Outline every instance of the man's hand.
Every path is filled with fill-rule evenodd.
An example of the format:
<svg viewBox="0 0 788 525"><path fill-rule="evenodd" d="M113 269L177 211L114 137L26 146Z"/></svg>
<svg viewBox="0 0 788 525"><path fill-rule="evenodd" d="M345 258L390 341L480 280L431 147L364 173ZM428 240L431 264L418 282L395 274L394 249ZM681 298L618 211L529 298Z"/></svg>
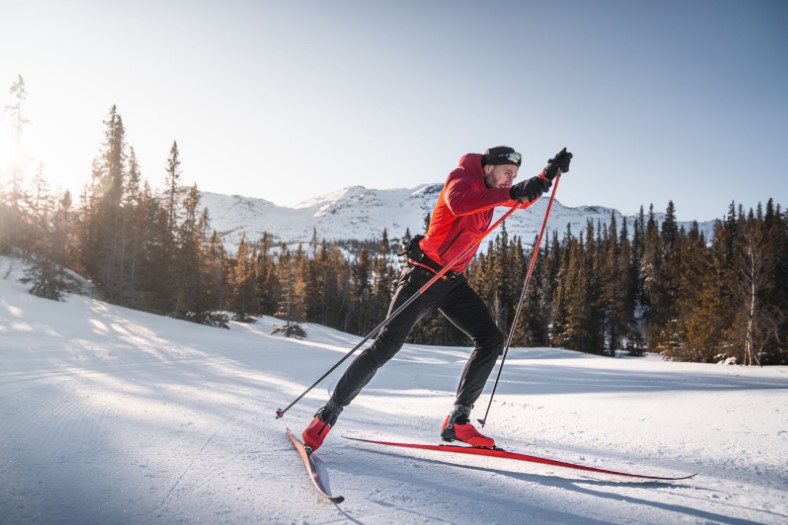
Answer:
<svg viewBox="0 0 788 525"><path fill-rule="evenodd" d="M514 185L510 189L510 197L512 200L516 200L522 203L535 200L551 187L552 183L539 176L535 176L527 180Z"/></svg>
<svg viewBox="0 0 788 525"><path fill-rule="evenodd" d="M570 164L573 154L567 151L565 146L561 151L548 161L548 163L544 170L544 176L550 181L554 180L557 175L559 170L563 173L568 173Z"/></svg>

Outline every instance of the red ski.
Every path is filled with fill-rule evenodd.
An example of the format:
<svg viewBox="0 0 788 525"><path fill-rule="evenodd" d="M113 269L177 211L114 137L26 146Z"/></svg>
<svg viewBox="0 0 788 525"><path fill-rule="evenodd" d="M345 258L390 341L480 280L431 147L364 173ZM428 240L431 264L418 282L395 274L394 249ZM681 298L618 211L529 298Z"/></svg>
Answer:
<svg viewBox="0 0 788 525"><path fill-rule="evenodd" d="M309 475L316 489L321 496L336 504L343 502L344 496L332 496L325 488L319 476L317 467L311 455L311 449L307 447L296 438L288 428L287 434L300 455L303 461Z"/></svg>
<svg viewBox="0 0 788 525"><path fill-rule="evenodd" d="M534 456L507 451L498 447L491 449L454 445L434 445L394 442L357 438L345 436L347 439L374 444L398 447L476 455L486 456L551 465L561 467L598 473L642 479L669 481L674 481L692 478L695 474L685 476L671 477L644 475L599 468Z"/></svg>

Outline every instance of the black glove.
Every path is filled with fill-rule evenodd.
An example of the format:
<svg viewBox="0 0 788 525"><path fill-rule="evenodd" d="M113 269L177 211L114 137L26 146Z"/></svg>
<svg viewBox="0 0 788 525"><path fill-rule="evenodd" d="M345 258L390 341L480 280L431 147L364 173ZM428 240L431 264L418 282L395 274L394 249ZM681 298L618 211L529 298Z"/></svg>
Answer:
<svg viewBox="0 0 788 525"><path fill-rule="evenodd" d="M569 171L569 167L573 154L567 151L565 146L561 151L548 161L548 165L544 168L544 174L547 179L551 181L557 176L559 168L563 174L564 173Z"/></svg>
<svg viewBox="0 0 788 525"><path fill-rule="evenodd" d="M527 180L514 185L510 189L510 199L523 201L521 200L533 201L539 197L551 187L552 183L539 176L535 176Z"/></svg>

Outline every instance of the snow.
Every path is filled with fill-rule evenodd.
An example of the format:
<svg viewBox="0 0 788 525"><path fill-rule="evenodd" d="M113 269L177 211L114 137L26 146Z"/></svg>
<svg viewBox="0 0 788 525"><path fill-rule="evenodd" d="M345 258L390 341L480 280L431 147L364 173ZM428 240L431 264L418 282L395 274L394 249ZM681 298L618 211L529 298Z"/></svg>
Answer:
<svg viewBox="0 0 788 525"><path fill-rule="evenodd" d="M350 239L364 241L379 239L385 228L390 239L400 239L409 228L411 234L423 232L425 215L431 213L442 187L439 182L406 189L371 189L360 186L349 187L299 204L294 207L280 207L266 200L235 195L231 196L207 192L202 193L201 207L209 208L210 226L218 232L229 252L234 253L243 234L248 241L257 242L265 231L273 235L276 241L291 243L309 243L315 231L319 240L337 241ZM585 231L588 222L609 224L611 215L616 215L618 229L622 227L624 216L618 210L597 206L564 207L556 198L549 218L547 241L555 231L561 239L569 226L575 236ZM513 215L505 223L510 236L519 236L526 245L530 245L539 231L546 211L548 198L542 198L527 210ZM700 229L709 239L714 226L714 221L699 223ZM630 236L634 231L635 216L627 216ZM494 217L495 221L508 210L504 208L497 208ZM659 222L664 221L665 213L654 213ZM691 222L680 222L679 225L689 229ZM483 252L487 245L487 240L480 247Z"/></svg>
<svg viewBox="0 0 788 525"><path fill-rule="evenodd" d="M361 338L308 323L304 341L268 335L281 322L267 317L254 324L232 324L229 332L117 307L83 296L71 295L63 304L35 298L18 281L20 264L0 257L0 278L13 269L0 288L0 525L35 523L260 523L657 524L691 523L788 524L788 367L759 368L664 362L654 357L613 359L548 348L512 349L484 431L509 450L611 469L666 475L699 474L693 479L669 483L647 482L535 464L384 447L345 440L342 435L437 444L440 423L450 407L469 348L406 345L342 415L335 430L315 456L331 491L347 499L337 507L317 496L284 429L303 430L338 378L338 370L280 419L274 417ZM473 416L481 417L489 399L490 383Z"/></svg>

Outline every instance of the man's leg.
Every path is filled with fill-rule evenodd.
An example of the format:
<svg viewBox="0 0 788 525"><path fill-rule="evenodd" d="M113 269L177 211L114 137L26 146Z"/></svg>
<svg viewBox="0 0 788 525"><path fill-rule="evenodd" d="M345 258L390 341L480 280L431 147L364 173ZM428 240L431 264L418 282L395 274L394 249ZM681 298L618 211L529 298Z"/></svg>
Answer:
<svg viewBox="0 0 788 525"><path fill-rule="evenodd" d="M491 448L495 445L494 440L479 433L471 423L470 412L473 405L479 397L503 347L503 337L484 303L475 291L463 280L445 299L440 309L444 315L473 340L475 347L463 371L458 388L454 408L444 422L441 431L442 438L447 441L459 440L478 447Z"/></svg>
<svg viewBox="0 0 788 525"><path fill-rule="evenodd" d="M475 403L480 396L489 377L503 348L504 339L503 335L493 319L487 307L479 296L465 281L444 299L440 310L451 322L470 337L474 344L474 349L463 371L457 391L456 403L470 407Z"/></svg>
<svg viewBox="0 0 788 525"><path fill-rule="evenodd" d="M434 284L387 325L372 344L355 358L340 379L328 403L317 412L312 422L302 435L305 444L315 450L320 446L345 406L347 406L373 378L377 370L394 356L402 346L416 322L429 312L448 290L447 283L439 281ZM397 289L390 305L389 314L397 309L434 276L428 270L408 265L403 270L400 276Z"/></svg>
<svg viewBox="0 0 788 525"><path fill-rule="evenodd" d="M416 323L434 308L437 301L446 293L446 283L438 281L388 324L380 333L373 344L363 351L359 355L351 364L338 382L331 399L337 404L343 407L348 405L369 382L373 377L378 369L391 359L401 348ZM388 314L396 310L425 284L434 274L421 268L409 266L401 273L397 289L390 305Z"/></svg>

